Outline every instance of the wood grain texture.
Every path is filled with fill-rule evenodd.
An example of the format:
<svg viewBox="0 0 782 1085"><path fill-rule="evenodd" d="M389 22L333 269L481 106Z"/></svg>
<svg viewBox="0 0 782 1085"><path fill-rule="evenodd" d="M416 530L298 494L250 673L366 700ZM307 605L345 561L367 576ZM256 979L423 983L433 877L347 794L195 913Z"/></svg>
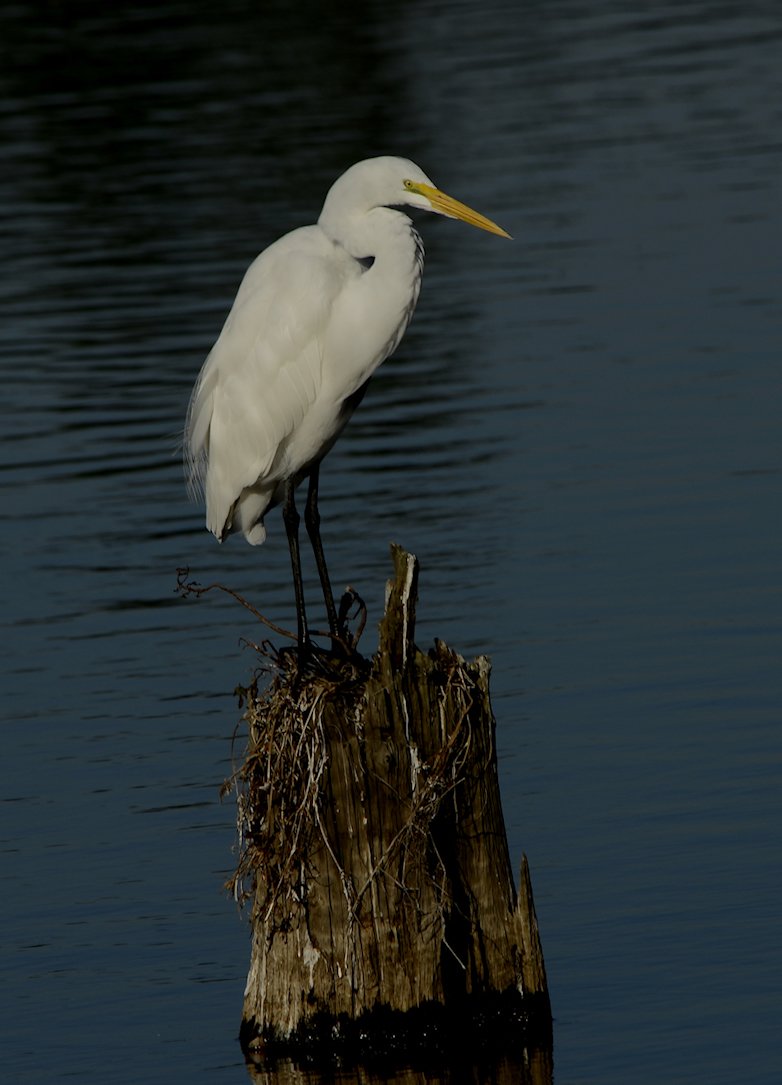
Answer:
<svg viewBox="0 0 782 1085"><path fill-rule="evenodd" d="M251 885L252 956L244 1000L242 1039L245 1046L309 1039L314 1029L335 1036L349 1024L436 1007L439 1020L477 1018L497 995L507 999L515 1020L535 1019L551 1028L546 980L527 864L523 860L520 894L514 887L500 800L487 658L468 663L438 640L426 654L414 642L418 566L415 558L396 547L392 551L396 575L389 584L377 655L363 667L345 663L303 680L279 674L266 692L250 691L246 715L250 738L239 793L239 826L244 848L240 876Z"/></svg>

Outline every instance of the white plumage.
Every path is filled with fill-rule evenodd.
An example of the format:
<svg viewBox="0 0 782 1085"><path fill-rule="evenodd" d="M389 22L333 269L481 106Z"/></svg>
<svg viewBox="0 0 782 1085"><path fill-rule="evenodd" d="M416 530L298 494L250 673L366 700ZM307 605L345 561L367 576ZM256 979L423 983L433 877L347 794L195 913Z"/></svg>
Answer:
<svg viewBox="0 0 782 1085"><path fill-rule="evenodd" d="M220 335L203 366L191 398L186 425L186 448L191 490L205 492L207 526L219 540L238 531L253 545L265 540L264 515L270 507L284 501L309 474L317 492L317 468L350 417L372 372L395 350L409 322L418 299L423 266L423 246L409 218L396 207L406 205L465 220L484 229L509 237L497 225L439 191L416 165L402 158L382 157L355 164L330 189L317 224L297 229L270 245L249 267ZM297 583L301 638L304 606Z"/></svg>

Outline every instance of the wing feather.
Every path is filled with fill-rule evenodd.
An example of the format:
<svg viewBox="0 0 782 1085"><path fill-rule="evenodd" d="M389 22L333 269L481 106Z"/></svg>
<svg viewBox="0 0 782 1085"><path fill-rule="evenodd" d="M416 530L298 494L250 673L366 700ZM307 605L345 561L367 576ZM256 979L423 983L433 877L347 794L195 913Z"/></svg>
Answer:
<svg viewBox="0 0 782 1085"><path fill-rule="evenodd" d="M334 303L346 281L333 255L333 246L317 227L306 227L287 236L264 251L250 266L221 333L204 364L189 405L186 440L191 489L206 491L208 527L220 538L231 528L230 522L235 504L245 488L277 485L272 473L281 447L300 424L317 397L322 381L322 347Z"/></svg>

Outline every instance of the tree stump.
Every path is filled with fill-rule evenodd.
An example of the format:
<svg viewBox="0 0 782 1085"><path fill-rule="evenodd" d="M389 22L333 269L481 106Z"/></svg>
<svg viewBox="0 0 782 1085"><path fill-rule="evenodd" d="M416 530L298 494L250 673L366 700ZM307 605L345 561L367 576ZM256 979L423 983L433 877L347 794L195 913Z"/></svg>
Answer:
<svg viewBox="0 0 782 1085"><path fill-rule="evenodd" d="M542 1044L550 1038L551 1018L546 979L526 857L522 859L519 893L514 886L498 787L494 722L489 695L489 662L484 656L469 664L439 640L426 654L413 643L418 569L416 558L393 546L395 577L389 582L378 651L371 661L330 662L321 673L296 678L295 669L278 674L264 693L255 685L245 692L249 745L236 779L241 857L233 888L252 900L252 945L240 1036L244 1049L368 1044L375 1051L388 1045L451 1044L455 1037L496 1045L498 1037Z"/></svg>

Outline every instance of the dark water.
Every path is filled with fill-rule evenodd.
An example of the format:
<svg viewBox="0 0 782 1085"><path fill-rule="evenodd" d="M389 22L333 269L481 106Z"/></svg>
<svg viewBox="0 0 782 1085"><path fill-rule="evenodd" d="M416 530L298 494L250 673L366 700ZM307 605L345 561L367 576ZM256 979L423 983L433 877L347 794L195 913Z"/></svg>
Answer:
<svg viewBox="0 0 782 1085"><path fill-rule="evenodd" d="M336 584L354 583L370 605L369 649L380 613L391 538L418 554L423 568L418 641L441 636L466 654L492 655L503 792L512 856L530 855L555 1015L555 1081L566 1083L779 1081L780 978L780 464L782 17L778 4L483 3L249 4L220 3L5 5L0 14L0 306L3 606L2 1065L7 1081L247 1081L236 1039L248 956L247 929L220 888L233 863L233 807L218 801L238 712L231 692L254 665L239 639L259 632L227 597L182 602L173 592L178 565L246 592L276 621L294 621L287 555L278 519L263 550L214 543L186 498L176 449L189 389L251 257L279 233L315 218L330 181L355 159L389 151L414 158L442 187L496 218L516 236L512 244L446 221L422 222L429 260L419 312L397 357L382 370L322 475L325 536Z"/></svg>

